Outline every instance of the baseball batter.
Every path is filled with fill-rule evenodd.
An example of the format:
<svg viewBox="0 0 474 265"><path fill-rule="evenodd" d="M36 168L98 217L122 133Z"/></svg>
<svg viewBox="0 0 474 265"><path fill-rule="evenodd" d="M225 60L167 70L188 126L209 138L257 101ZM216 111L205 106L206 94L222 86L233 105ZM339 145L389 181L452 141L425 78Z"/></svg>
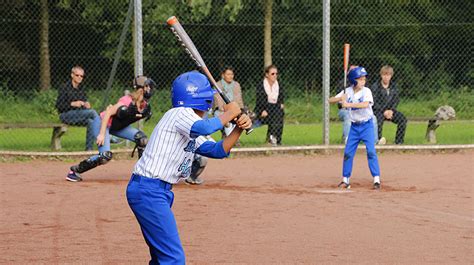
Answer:
<svg viewBox="0 0 474 265"><path fill-rule="evenodd" d="M128 202L139 223L146 242L150 250L151 259L149 264L185 264L185 257L179 236L174 215L171 209L175 195L171 190L173 185L182 179L190 176L194 158L196 154L212 158L224 158L228 156L232 147L239 138L243 130L251 127L250 117L241 113L240 107L234 101L224 106L224 112L221 116L203 120L204 113L212 107L214 92L207 78L201 73L195 71L182 74L175 79L172 85L172 108L166 112L154 129L143 154L135 166L126 193ZM237 128L224 140L217 142L209 140L204 137L220 130L230 121L236 121Z"/></svg>
<svg viewBox="0 0 474 265"><path fill-rule="evenodd" d="M330 103L341 102L343 108L348 108L351 125L344 153L342 180L339 185L339 187L350 189L350 180L353 164L353 160L360 141L363 141L366 146L368 163L370 171L373 177L373 189L380 189L380 172L378 160L375 148L375 144L374 131L372 119L373 115L372 107L373 103L373 97L370 89L365 86L367 73L364 67L356 67L349 72L348 77L351 86L345 89L345 95L343 90L337 95L329 99Z"/></svg>

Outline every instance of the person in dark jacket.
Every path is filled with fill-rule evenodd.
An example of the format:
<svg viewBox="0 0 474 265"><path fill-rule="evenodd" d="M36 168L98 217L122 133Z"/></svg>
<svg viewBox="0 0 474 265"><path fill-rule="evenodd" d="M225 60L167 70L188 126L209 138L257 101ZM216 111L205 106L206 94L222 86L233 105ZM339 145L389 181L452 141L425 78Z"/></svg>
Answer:
<svg viewBox="0 0 474 265"><path fill-rule="evenodd" d="M59 117L62 122L66 124L80 126L87 126L86 143L86 150L88 151L93 149L96 135L93 135L93 127L94 120L100 120L100 118L89 102L85 91L82 85L82 82L84 78L84 69L79 66L74 66L71 70L71 80L65 83L63 87L58 92L58 96L56 102L56 108L59 114Z"/></svg>
<svg viewBox="0 0 474 265"><path fill-rule="evenodd" d="M282 139L284 115L284 90L277 80L278 76L278 68L274 65L270 65L265 68L265 76L262 82L257 86L256 97L256 104L255 113L262 121L262 123L268 125L267 137L267 141L273 146L281 145Z"/></svg>
<svg viewBox="0 0 474 265"><path fill-rule="evenodd" d="M371 90L374 96L374 104L373 108L375 116L377 117L378 127L378 134L379 144L386 144L386 139L382 135L384 121L390 121L398 125L395 140L395 144L403 144L406 129L407 121L406 117L400 112L397 109L399 101L399 93L395 83L391 80L393 76L394 72L392 67L388 65L385 65L381 68L380 73L381 79L371 86Z"/></svg>

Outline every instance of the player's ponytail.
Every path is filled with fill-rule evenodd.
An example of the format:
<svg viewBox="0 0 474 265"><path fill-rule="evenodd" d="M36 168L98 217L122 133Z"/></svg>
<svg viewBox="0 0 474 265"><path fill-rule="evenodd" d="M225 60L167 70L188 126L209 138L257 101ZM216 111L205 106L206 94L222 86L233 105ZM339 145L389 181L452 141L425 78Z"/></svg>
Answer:
<svg viewBox="0 0 474 265"><path fill-rule="evenodd" d="M144 102L144 90L143 88L139 88L137 89L131 93L130 94L131 97L133 102L137 107L139 110L139 111L143 110L141 109Z"/></svg>

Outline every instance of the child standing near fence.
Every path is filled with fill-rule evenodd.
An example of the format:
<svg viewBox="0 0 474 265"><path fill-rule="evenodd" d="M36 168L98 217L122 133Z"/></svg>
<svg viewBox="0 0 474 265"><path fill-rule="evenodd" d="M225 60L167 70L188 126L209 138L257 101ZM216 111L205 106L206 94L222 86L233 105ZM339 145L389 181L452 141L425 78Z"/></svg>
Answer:
<svg viewBox="0 0 474 265"><path fill-rule="evenodd" d="M373 188L377 190L381 188L380 179L380 172L378 160L375 148L375 139L372 119L373 115L372 107L373 103L373 97L370 89L365 87L367 72L364 67L356 67L349 72L348 77L350 86L336 96L329 99L330 103L341 102L343 108L347 108L351 122L351 125L344 153L342 180L338 186L347 189L351 189L350 181L355 153L360 142L363 141L366 146L368 163L370 171L373 177Z"/></svg>

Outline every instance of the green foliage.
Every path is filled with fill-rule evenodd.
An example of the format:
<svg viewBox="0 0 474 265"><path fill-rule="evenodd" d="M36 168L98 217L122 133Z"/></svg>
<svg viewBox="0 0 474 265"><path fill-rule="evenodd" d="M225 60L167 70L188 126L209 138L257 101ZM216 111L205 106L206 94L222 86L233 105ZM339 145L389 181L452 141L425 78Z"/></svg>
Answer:
<svg viewBox="0 0 474 265"><path fill-rule="evenodd" d="M196 21L200 21L209 15L211 8L212 4L212 0L190 0L192 1L187 1L187 2L190 7L192 11L192 14Z"/></svg>
<svg viewBox="0 0 474 265"><path fill-rule="evenodd" d="M10 103L11 103L15 102L15 98L14 91L10 90L7 89L6 83L3 83L1 87L0 85L0 97L2 101L3 104L1 105L7 105Z"/></svg>
<svg viewBox="0 0 474 265"><path fill-rule="evenodd" d="M57 96L56 90L49 90L42 93L38 92L34 93L31 98L23 98L15 96L11 92L7 92L0 90L0 123L20 123L37 122L35 123L44 122L58 122L58 115L55 108L55 104Z"/></svg>
<svg viewBox="0 0 474 265"><path fill-rule="evenodd" d="M223 17L228 16L229 21L231 22L235 22L240 11L242 10L243 6L242 0L228 0L223 8Z"/></svg>
<svg viewBox="0 0 474 265"><path fill-rule="evenodd" d="M342 43L351 43L351 63L366 65L371 83L376 80L380 66L388 63L395 67L395 75L402 97L400 108L409 116L431 116L437 107L447 104L454 106L460 119L472 119L472 80L474 76L469 55L474 30L470 12L474 1L405 1L389 0L377 1L355 0L351 1L331 1L331 81L333 93L342 75ZM178 74L195 68L194 64L167 30L166 19L174 14L178 17L198 48L211 71L215 76L224 65L235 66L237 80L242 84L246 104L254 107L254 87L262 78L263 54L263 15L265 0L229 0L223 1L201 0L142 0L143 17L144 69L161 87L167 87ZM88 0L48 0L50 12L50 40L53 87L66 80L71 65L78 63L86 66L86 86L98 92L89 91L92 104L98 111L103 101L103 92L117 47L127 13L129 1L119 0L104 1ZM288 94L286 117L288 123L318 123L322 117L320 108L322 104L321 55L322 48L321 1L274 1L273 10L272 43L273 62L278 65L281 74L279 78ZM0 10L3 20L4 37L0 42L0 71L0 101L11 107L1 106L0 121L55 120L55 111L51 104L52 94L37 94L38 87L37 60L39 51L37 30L39 2L35 1L7 1L6 8ZM133 74L133 46L129 30L110 99L118 99ZM153 106L159 108L159 114L165 110L160 106L169 106L169 100L153 98ZM336 118L337 110L331 105L331 117ZM32 102L23 95L24 90L32 98ZM14 114L10 109L18 109Z"/></svg>
<svg viewBox="0 0 474 265"><path fill-rule="evenodd" d="M33 100L31 105L39 112L43 114L45 116L51 119L55 119L57 115L57 113L55 107L56 100L57 96L57 91L55 90L50 90L52 89L42 92L36 92L34 96L35 100Z"/></svg>
<svg viewBox="0 0 474 265"><path fill-rule="evenodd" d="M407 99L402 101L399 105L399 110L409 117L432 117L438 108L444 105L448 105L454 108L456 112L456 119L471 120L474 118L474 95L471 90L466 86L455 92L445 88L431 96L416 100L414 99Z"/></svg>

